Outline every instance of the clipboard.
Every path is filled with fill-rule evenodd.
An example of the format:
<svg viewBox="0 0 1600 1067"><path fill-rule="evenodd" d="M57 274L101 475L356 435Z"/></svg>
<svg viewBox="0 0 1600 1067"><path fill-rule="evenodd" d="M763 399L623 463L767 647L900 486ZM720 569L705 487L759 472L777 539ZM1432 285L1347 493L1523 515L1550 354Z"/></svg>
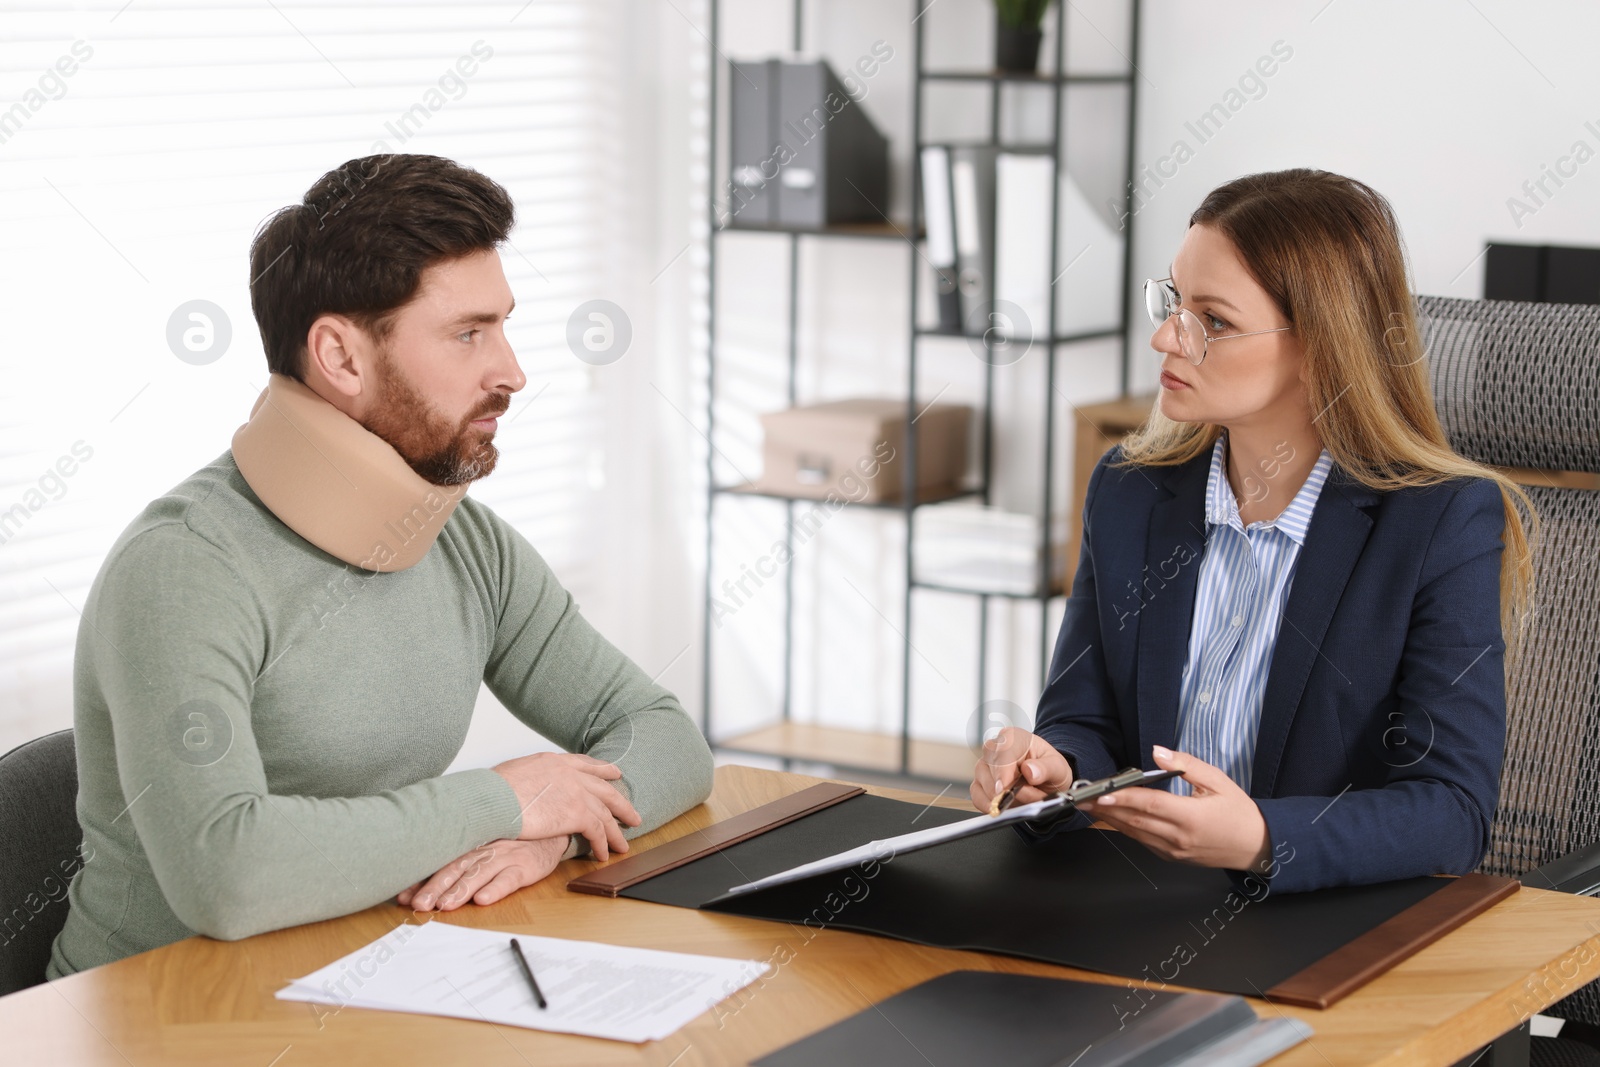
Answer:
<svg viewBox="0 0 1600 1067"><path fill-rule="evenodd" d="M1042 831L1075 812L1078 804L1125 788L1156 785L1181 776L1181 772L1170 770L1144 771L1138 768L1127 768L1115 774L1098 780L1077 779L1068 788L1040 801L1011 808L994 815L976 814L964 820L877 840L755 880L731 886L726 892L731 896L757 891L874 861L878 862L1002 827L1025 822Z"/></svg>

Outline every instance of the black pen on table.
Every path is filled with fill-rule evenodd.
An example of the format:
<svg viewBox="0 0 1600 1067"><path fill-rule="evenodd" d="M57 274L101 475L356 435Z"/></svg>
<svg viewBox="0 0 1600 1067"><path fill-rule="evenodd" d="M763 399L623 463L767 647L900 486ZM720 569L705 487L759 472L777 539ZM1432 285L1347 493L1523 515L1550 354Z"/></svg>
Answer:
<svg viewBox="0 0 1600 1067"><path fill-rule="evenodd" d="M548 1005L529 964L516 938L511 938L510 946L517 961L531 988L539 1008L546 1009Z"/></svg>

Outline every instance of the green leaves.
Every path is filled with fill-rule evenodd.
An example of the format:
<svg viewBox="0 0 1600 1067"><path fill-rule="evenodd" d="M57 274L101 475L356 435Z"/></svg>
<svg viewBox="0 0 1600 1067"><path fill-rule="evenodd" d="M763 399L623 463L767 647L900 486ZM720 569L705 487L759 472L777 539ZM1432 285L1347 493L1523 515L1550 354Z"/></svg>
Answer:
<svg viewBox="0 0 1600 1067"><path fill-rule="evenodd" d="M1050 0L994 0L1000 23L1011 28L1024 29L1038 29L1045 13L1049 6Z"/></svg>

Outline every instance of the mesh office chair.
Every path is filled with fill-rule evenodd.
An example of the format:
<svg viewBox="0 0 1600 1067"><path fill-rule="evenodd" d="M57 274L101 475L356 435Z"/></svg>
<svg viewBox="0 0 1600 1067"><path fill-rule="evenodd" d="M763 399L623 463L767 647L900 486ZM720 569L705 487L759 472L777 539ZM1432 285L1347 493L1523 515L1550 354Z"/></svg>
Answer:
<svg viewBox="0 0 1600 1067"><path fill-rule="evenodd" d="M1480 869L1489 874L1521 878L1528 886L1586 893L1600 885L1600 658L1600 491L1536 484L1524 486L1543 524L1535 555L1537 598L1521 663L1508 672L1506 752L1490 850ZM1418 297L1419 322L1437 409L1453 448L1468 458L1491 465L1600 473L1600 306ZM1600 990L1597 982L1545 1010L1552 1015L1586 1026L1600 1026ZM1571 1062L1553 1044L1535 1040L1534 1063Z"/></svg>
<svg viewBox="0 0 1600 1067"><path fill-rule="evenodd" d="M69 908L64 893L76 863L82 833L76 817L77 774L73 733L69 728L23 744L0 757L0 996L43 982L54 939L64 923Z"/></svg>

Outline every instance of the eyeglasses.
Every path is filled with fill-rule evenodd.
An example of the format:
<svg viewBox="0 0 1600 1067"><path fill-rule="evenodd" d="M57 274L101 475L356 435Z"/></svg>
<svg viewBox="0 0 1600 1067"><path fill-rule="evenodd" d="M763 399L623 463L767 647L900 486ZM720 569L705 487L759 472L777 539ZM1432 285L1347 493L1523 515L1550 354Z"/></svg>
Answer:
<svg viewBox="0 0 1600 1067"><path fill-rule="evenodd" d="M1145 281L1144 288L1146 310L1154 326L1159 329L1174 315L1178 317L1177 330L1182 355L1193 365L1199 366L1206 356L1209 342L1240 338L1292 330L1289 326L1272 329L1214 337L1208 334L1200 320L1191 310L1180 308L1178 294L1170 278Z"/></svg>

